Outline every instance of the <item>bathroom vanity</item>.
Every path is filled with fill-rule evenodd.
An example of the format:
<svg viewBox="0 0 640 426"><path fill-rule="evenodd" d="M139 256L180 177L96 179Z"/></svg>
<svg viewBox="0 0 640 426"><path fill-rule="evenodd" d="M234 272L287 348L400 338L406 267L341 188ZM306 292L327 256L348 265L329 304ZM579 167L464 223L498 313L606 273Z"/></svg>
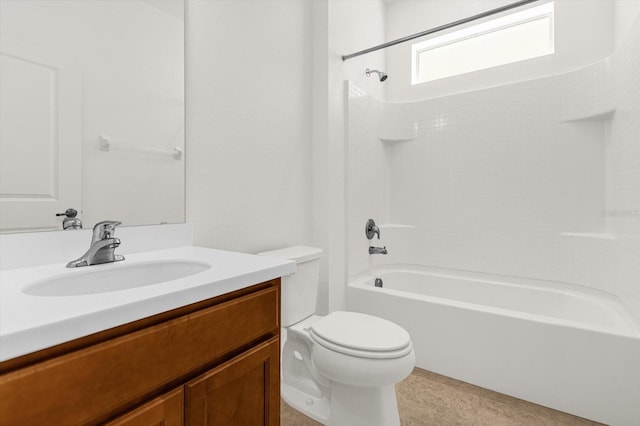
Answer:
<svg viewBox="0 0 640 426"><path fill-rule="evenodd" d="M21 357L0 363L0 425L30 424L90 424L105 423L115 425L216 425L249 424L279 425L279 321L280 279L275 279L144 319Z"/></svg>
<svg viewBox="0 0 640 426"><path fill-rule="evenodd" d="M4 257L0 280L0 425L85 425L100 424L123 425L227 425L244 424L279 425L280 377L280 277L295 272L295 263L287 260L189 246L169 247L165 244L135 252L123 251L126 261L80 268L67 268L60 261L67 254L30 266L20 264L22 256ZM47 245L51 239L70 235L63 232L46 236L29 236L29 247ZM136 232L151 232L134 228L122 229L121 237L133 249L140 240L134 236ZM20 236L2 235L0 248L11 246L14 253L21 250ZM177 231L170 226L151 228L155 237ZM89 232L73 231L86 234L73 236L84 243L72 251L81 251ZM190 243L189 238L167 238L163 241ZM65 247L59 240L51 244Z"/></svg>

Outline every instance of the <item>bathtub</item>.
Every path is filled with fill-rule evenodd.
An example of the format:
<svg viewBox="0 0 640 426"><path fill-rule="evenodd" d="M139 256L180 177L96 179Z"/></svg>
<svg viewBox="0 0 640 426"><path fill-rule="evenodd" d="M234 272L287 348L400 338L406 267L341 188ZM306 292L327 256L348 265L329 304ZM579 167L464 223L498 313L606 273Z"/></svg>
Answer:
<svg viewBox="0 0 640 426"><path fill-rule="evenodd" d="M603 292L569 284L420 267L388 266L352 279L347 288L347 306L349 310L376 315L398 323L410 333L415 350L417 366L446 376L589 419L613 425L640 425L640 328L616 298ZM373 286L375 277L383 280L383 288Z"/></svg>

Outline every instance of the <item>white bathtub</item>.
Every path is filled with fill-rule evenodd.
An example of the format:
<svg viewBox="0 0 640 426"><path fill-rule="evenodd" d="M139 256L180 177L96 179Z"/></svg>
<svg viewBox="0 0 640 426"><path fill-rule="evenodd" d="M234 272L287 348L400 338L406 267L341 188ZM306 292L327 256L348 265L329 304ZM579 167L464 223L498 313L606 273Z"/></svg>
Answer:
<svg viewBox="0 0 640 426"><path fill-rule="evenodd" d="M381 268L353 280L348 285L347 306L349 310L377 315L395 322L407 329L411 335L419 367L539 404L612 425L640 425L640 329L616 298L604 293L569 284L427 268L397 266ZM374 287L374 278L383 278L384 288Z"/></svg>

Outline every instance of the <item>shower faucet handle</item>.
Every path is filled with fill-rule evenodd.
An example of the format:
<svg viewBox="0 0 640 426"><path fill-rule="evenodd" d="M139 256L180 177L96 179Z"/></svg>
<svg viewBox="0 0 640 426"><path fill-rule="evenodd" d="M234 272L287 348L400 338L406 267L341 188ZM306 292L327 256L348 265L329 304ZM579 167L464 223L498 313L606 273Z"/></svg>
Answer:
<svg viewBox="0 0 640 426"><path fill-rule="evenodd" d="M377 238L380 239L380 230L378 226L376 226L375 221L372 219L368 219L365 226L365 231L367 239L372 240L374 235L377 235Z"/></svg>

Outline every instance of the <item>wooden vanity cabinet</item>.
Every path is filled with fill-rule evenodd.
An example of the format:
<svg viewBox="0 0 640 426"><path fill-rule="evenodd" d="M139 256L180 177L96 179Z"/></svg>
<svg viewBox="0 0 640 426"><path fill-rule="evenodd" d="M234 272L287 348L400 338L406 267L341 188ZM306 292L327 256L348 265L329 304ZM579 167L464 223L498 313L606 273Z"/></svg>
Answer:
<svg viewBox="0 0 640 426"><path fill-rule="evenodd" d="M185 423L189 425L232 425L236 426L249 425L279 425L279 345L278 338L273 338L193 380L185 385Z"/></svg>
<svg viewBox="0 0 640 426"><path fill-rule="evenodd" d="M0 425L85 425L103 424L123 426L232 425L279 425L280 362L280 278L177 309L15 359L0 363Z"/></svg>
<svg viewBox="0 0 640 426"><path fill-rule="evenodd" d="M131 411L113 420L106 423L106 426L155 426L159 425L164 426L184 426L184 397L183 386L173 391L154 399Z"/></svg>

